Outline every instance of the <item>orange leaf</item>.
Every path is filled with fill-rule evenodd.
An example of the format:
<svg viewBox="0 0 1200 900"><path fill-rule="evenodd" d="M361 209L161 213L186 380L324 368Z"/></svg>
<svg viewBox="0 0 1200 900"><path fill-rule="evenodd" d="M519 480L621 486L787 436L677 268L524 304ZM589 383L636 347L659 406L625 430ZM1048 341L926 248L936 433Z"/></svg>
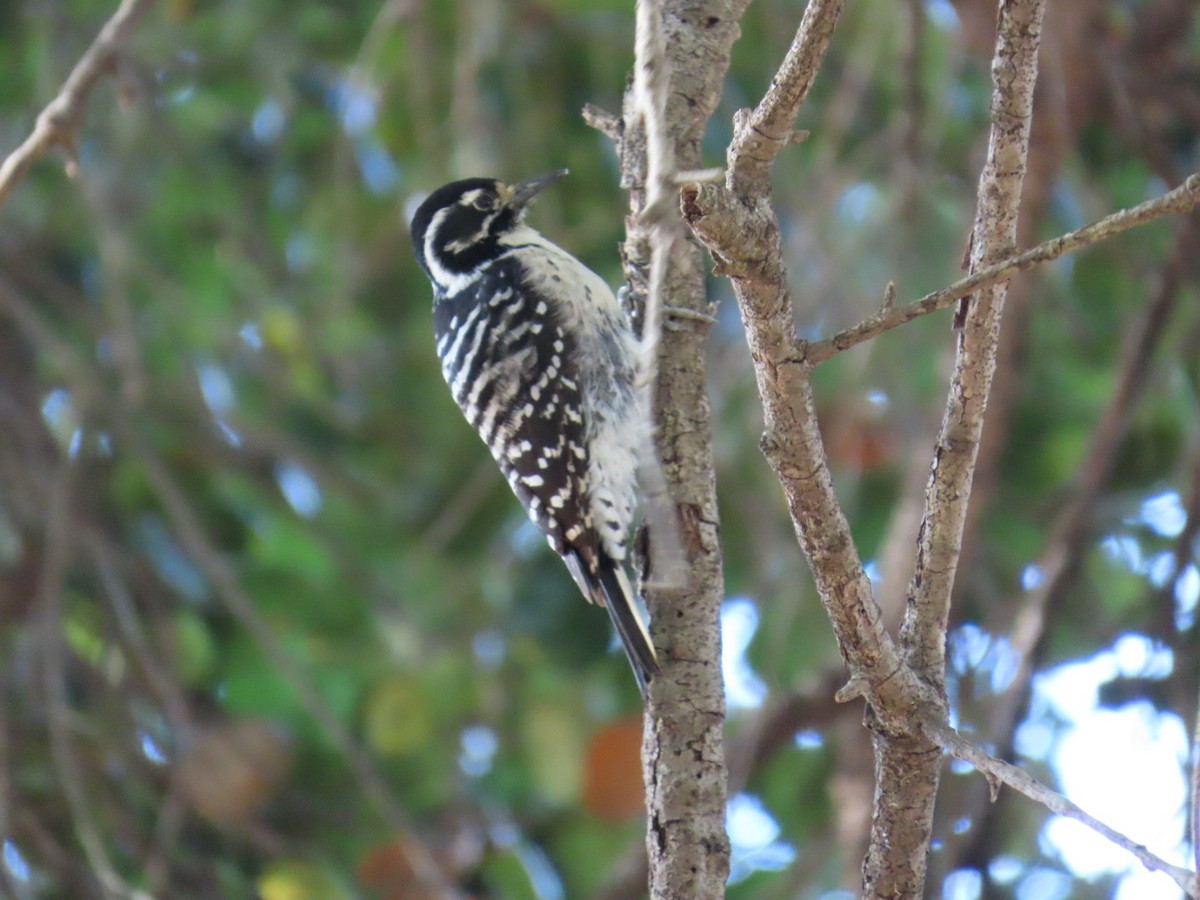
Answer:
<svg viewBox="0 0 1200 900"><path fill-rule="evenodd" d="M586 809L601 819L614 822L633 818L644 810L644 797L640 752L642 737L642 719L640 715L634 715L606 724L592 736L587 749L583 802Z"/></svg>

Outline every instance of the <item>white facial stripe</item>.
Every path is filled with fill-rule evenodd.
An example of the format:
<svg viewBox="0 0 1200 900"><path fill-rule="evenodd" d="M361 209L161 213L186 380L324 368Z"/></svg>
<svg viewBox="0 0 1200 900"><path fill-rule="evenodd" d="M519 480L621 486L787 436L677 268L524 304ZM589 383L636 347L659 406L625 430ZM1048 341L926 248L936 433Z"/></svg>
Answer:
<svg viewBox="0 0 1200 900"><path fill-rule="evenodd" d="M456 273L447 269L439 263L435 248L435 242L438 232L451 212L451 208L446 208L438 211L431 220L426 232L423 244L424 256L433 280L437 286L447 293L452 294L470 285L478 276L478 272ZM451 249L462 249L451 246Z"/></svg>
<svg viewBox="0 0 1200 900"><path fill-rule="evenodd" d="M424 256L433 271L437 271L436 256L434 252L434 241L441 226L450 212L448 207L440 210L435 214L426 230L424 240Z"/></svg>
<svg viewBox="0 0 1200 900"><path fill-rule="evenodd" d="M429 259L429 265L433 280L444 294L453 295L467 288L479 278L480 268L466 273L456 273L446 269L437 263L435 259Z"/></svg>

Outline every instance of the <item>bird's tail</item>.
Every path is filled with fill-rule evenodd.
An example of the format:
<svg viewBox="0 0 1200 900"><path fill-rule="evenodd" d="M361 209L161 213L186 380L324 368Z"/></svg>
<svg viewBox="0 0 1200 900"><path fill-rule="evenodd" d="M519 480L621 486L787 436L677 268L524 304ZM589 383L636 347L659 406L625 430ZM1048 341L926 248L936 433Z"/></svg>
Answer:
<svg viewBox="0 0 1200 900"><path fill-rule="evenodd" d="M642 621L635 596L622 566L605 555L601 554L597 576L605 606L621 640L623 648L631 665L641 693L645 697L649 681L659 670L655 650L648 632Z"/></svg>
<svg viewBox="0 0 1200 900"><path fill-rule="evenodd" d="M641 617L635 596L622 565L603 552L599 553L595 575L591 574L577 550L569 548L562 558L581 591L589 601L606 608L619 636L644 699L648 683L659 670L653 644Z"/></svg>
<svg viewBox="0 0 1200 900"><path fill-rule="evenodd" d="M563 554L563 561L587 599L606 608L619 637L637 681L637 688L642 691L642 698L646 697L646 686L659 670L658 656L654 652L654 644L644 624L628 577L622 565L602 551L598 556L595 575L590 574L576 550L570 550Z"/></svg>

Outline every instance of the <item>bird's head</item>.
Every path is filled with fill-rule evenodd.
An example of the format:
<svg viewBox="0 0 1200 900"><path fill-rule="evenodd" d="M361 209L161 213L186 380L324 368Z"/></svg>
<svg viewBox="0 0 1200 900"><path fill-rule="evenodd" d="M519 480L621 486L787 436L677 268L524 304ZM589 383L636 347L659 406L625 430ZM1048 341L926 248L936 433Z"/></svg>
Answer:
<svg viewBox="0 0 1200 900"><path fill-rule="evenodd" d="M546 188L568 173L564 169L511 185L491 178L474 178L453 182L435 190L421 203L412 220L411 232L416 258L434 285L445 292L451 290L454 284L503 251L502 239L522 226L522 219L529 203Z"/></svg>

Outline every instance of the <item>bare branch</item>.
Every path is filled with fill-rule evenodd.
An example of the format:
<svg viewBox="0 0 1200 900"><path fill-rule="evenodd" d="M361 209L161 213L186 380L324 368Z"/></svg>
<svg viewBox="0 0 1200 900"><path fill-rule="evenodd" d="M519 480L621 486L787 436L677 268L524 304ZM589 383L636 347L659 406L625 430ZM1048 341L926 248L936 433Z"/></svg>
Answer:
<svg viewBox="0 0 1200 900"><path fill-rule="evenodd" d="M638 116L645 137L646 159L645 201L637 216L637 228L643 231L651 253L649 281L643 316L641 371L639 375L639 389L652 390L657 364L657 349L661 332L667 264L676 241L682 238L682 227L672 201L675 193L676 161L666 119L666 107L670 75L663 33L663 12L661 0L639 0L636 7L635 59L632 97L634 113Z"/></svg>
<svg viewBox="0 0 1200 900"><path fill-rule="evenodd" d="M780 76L758 113L739 117L726 185L696 182L683 185L680 195L685 221L714 256L718 273L731 277L744 322L766 420L762 448L784 489L793 521L852 676L839 698L865 694L875 740L878 798L872 832L872 849L864 869L866 895L920 894L941 756L927 735L912 732L905 711L942 708L941 675L945 618L954 565L939 571L928 587L939 597L913 629L918 650L906 666L880 623L880 615L833 490L812 403L811 370L815 364L856 343L979 291L963 337L955 388L959 410L966 395L970 414L948 416L954 440L965 422L969 439L956 446L958 475L935 469L934 488L961 491L951 504L938 500L940 521L922 539L936 532L957 544L970 481L978 437L995 358L995 336L1004 291L995 286L1017 272L1164 215L1193 207L1200 183L1190 181L1167 196L1119 213L1022 254L1014 255L1016 204L1027 141L1040 5L1036 0L1006 0L998 60L991 163L981 179L981 211L970 276L959 284L905 307L895 308L887 291L881 311L866 322L825 342L808 345L797 341L777 219L767 200L767 175L785 132L793 126L795 109L805 89L799 66L789 70L798 81ZM773 120L778 129L770 136L754 133L749 124ZM923 685L914 673L928 661L933 678ZM903 797L903 809L893 808L888 799ZM808 14L829 8L813 1Z"/></svg>
<svg viewBox="0 0 1200 900"><path fill-rule="evenodd" d="M638 0L633 85L626 94L618 152L632 204L624 247L628 286L644 308L642 383L655 414L657 448L668 504L647 502L648 513L664 505L668 514L649 524L652 578L661 555L654 540L679 519L680 546L686 548L687 563L673 591L641 582L652 616L652 634L661 653L662 675L651 682L642 752L648 817L646 843L650 897L722 898L728 876L729 846L724 826L727 778L722 730L725 708L720 666L719 606L723 594L710 428L704 388L706 328L661 328L665 309L706 310L703 264L697 249L685 242L673 204L677 168L698 168L700 154L688 136L701 133L717 101L744 1L734 0L712 5L710 15L722 27L705 29L680 10L679 0Z"/></svg>
<svg viewBox="0 0 1200 900"><path fill-rule="evenodd" d="M936 443L906 615L901 634L908 663L939 692L943 690L946 626L986 407L994 373L1007 283L1002 281L974 294L958 342L958 350L942 427ZM1022 184L1026 167L1044 0L1002 0L993 69L992 127L987 160L980 178L977 215L971 243L970 268L973 272L1010 256L1015 245Z"/></svg>
<svg viewBox="0 0 1200 900"><path fill-rule="evenodd" d="M100 533L75 525L80 533L80 540L96 572L100 585L107 596L120 632L131 654L141 668L149 688L160 700L176 745L186 745L192 735L193 725L186 698L178 681L152 646L134 603L132 592L119 573L114 551L105 541Z"/></svg>
<svg viewBox="0 0 1200 900"><path fill-rule="evenodd" d="M154 0L122 0L121 4L73 69L58 94L39 115L33 130L23 143L0 163L0 209L33 163L55 146L62 146L73 160L76 137L82 128L87 100L96 83L106 74L112 71L129 42L134 26L153 4ZM73 161L68 166L70 173Z"/></svg>
<svg viewBox="0 0 1200 900"><path fill-rule="evenodd" d="M935 449L918 538L917 555L900 636L906 665L938 699L926 713L944 721L945 640L951 594L966 518L966 511L999 344L1000 324L1007 284L1002 283L976 293L958 340L958 353L942 426ZM977 215L971 243L971 270L975 270L1004 258L1015 248L1021 189L1026 165L1044 0L1002 0L993 68L992 126L988 157L980 178ZM927 849L932 832L933 810L940 778L940 761L924 736L883 742L876 734L877 798L904 797L902 804L877 801L868 854L864 864L864 885L878 896L891 896L898 888L924 890L925 858L910 862L921 878L898 883L895 870L902 861L892 835L906 833L894 822L899 804L924 834L921 850Z"/></svg>
<svg viewBox="0 0 1200 900"><path fill-rule="evenodd" d="M926 22L925 3L920 0L905 0L907 31L902 69L905 73L905 114L904 147L907 165L911 168L917 168L925 156L925 112L926 102L922 78L926 39Z"/></svg>
<svg viewBox="0 0 1200 900"><path fill-rule="evenodd" d="M1200 203L1200 175L1193 174L1176 188L1161 196L1133 207L1118 211L1084 227L1046 241L1034 247L976 271L951 285L902 306L889 308L886 304L876 313L851 328L841 331L826 339L808 344L806 358L814 364L823 362L839 353L922 316L947 307L979 290L1007 280L1015 275L1113 237L1125 231L1164 217L1188 212Z"/></svg>
<svg viewBox="0 0 1200 900"><path fill-rule="evenodd" d="M763 452L783 488L797 536L808 559L820 597L831 620L844 659L850 668L852 689L839 695L839 700L863 694L879 705L883 716L897 715L886 724L900 734L907 728L902 713L906 700L921 693L884 628L847 521L836 497L815 410L811 380L812 368L794 338L796 329L790 291L782 258L778 221L768 204L747 205L736 198L728 187L712 184L685 185L681 193L684 219L731 277L743 317L764 413Z"/></svg>
<svg viewBox="0 0 1200 900"><path fill-rule="evenodd" d="M1195 873L1167 862L1141 845L1088 814L1064 796L1048 787L1020 768L990 755L961 736L957 731L940 722L928 721L924 724L924 731L938 744L958 759L968 762L990 781L994 796L999 784L1003 784L1036 801L1054 813L1077 820L1132 854L1149 869L1161 871L1170 876L1189 897L1200 898L1200 882Z"/></svg>
<svg viewBox="0 0 1200 900"><path fill-rule="evenodd" d="M594 104L588 103L582 108L582 115L587 125L599 131L615 144L619 142L623 127L620 117Z"/></svg>
<svg viewBox="0 0 1200 900"><path fill-rule="evenodd" d="M707 326L696 313L708 312L704 265L699 248L678 237L668 245L651 234L658 223L675 219L672 208L644 213L654 195L674 197L676 171L701 169L701 138L720 97L738 22L749 0L710 0L700 17L689 0L658 0L638 5L639 26L648 19L660 38L640 27L634 79L646 79L626 92L617 147L623 186L630 191L630 213L623 253L628 291L635 309L656 293L662 309L672 315L671 327L659 331L653 387L654 439L687 561L681 585L672 590L641 582L652 617L651 632L662 663L662 674L651 682L643 752L648 820L647 839L651 897L717 898L725 895L730 849L725 829L726 775L723 741L724 697L720 665L719 608L724 595L713 466L710 415L705 385ZM653 131L665 125L667 145L652 149ZM650 74L668 79L664 93L647 83ZM662 52L665 62L646 70L647 55ZM650 552L654 554L652 522Z"/></svg>
<svg viewBox="0 0 1200 900"><path fill-rule="evenodd" d="M792 43L766 94L754 110L742 110L735 116L734 137L727 154L729 162L729 186L740 194L750 186L765 184L774 159L794 138L794 127L798 112L820 68L844 4L844 0L810 0Z"/></svg>
<svg viewBox="0 0 1200 900"><path fill-rule="evenodd" d="M0 842L11 842L15 836L15 817L12 812L15 808L11 769L13 752L9 718L9 702L0 703ZM30 900L33 896L31 888L13 876L8 866L0 866L0 887L17 900ZM0 689L4 690L7 699L8 686L6 677L0 684Z"/></svg>
<svg viewBox="0 0 1200 900"><path fill-rule="evenodd" d="M902 660L884 625L847 522L836 496L816 414L812 388L812 367L798 342L791 295L783 259L778 219L767 201L765 182L736 195L730 187L711 184L689 184L680 191L684 216L695 235L711 250L721 271L731 277L743 319L764 414L763 452L782 486L794 527L852 678L839 700L863 693L869 701L878 775L905 784L905 805L876 804L888 814L877 819L872 843L885 857L865 872L865 896L917 896L922 892L938 763L927 740L910 734L913 707L927 705L940 710L940 698L926 690ZM910 815L907 803L914 792L922 797L923 818ZM926 762L922 786L909 775L917 762ZM880 763L888 746L896 750L885 767Z"/></svg>
<svg viewBox="0 0 1200 900"><path fill-rule="evenodd" d="M868 722L873 733L878 790L872 832L872 850L864 867L864 896L920 896L923 887L940 755L927 739L911 730L916 706L942 710L941 698L927 690L904 663L885 628L847 522L835 494L813 401L811 365L797 340L794 313L782 251L778 218L770 205L767 176L823 55L841 4L812 0L784 68L760 108L760 114L741 115L735 125L727 186L695 182L681 189L683 216L695 234L713 254L720 272L731 277L742 315L764 414L763 452L783 488L794 526L852 677L839 699L863 693L869 701ZM754 130L755 121L774 129L770 135Z"/></svg>

